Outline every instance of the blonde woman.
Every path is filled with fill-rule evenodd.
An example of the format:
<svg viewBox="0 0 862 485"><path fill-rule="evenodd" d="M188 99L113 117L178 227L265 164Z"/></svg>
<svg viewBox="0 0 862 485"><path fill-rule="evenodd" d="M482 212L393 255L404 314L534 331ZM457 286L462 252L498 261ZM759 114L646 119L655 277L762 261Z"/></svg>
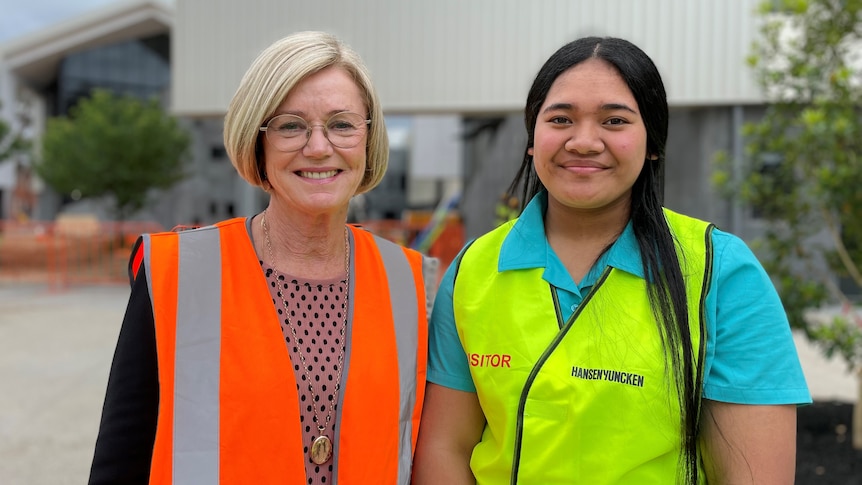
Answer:
<svg viewBox="0 0 862 485"><path fill-rule="evenodd" d="M143 235L132 257L133 286L109 381L90 483L326 484L408 483L424 392L427 336L425 273L433 265L419 254L346 224L350 199L378 185L387 167L388 143L381 106L364 65L356 53L333 36L320 32L301 32L281 39L263 51L245 74L225 116L225 149L241 177L270 194L268 206L261 213L190 231Z"/></svg>

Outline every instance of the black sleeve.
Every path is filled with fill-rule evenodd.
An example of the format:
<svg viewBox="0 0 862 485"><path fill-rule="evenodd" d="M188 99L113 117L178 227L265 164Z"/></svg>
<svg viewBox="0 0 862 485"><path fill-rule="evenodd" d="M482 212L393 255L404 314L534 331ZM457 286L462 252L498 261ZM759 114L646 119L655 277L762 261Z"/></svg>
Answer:
<svg viewBox="0 0 862 485"><path fill-rule="evenodd" d="M132 485L148 483L156 430L159 396L157 356L154 317L144 271L142 267L134 281L125 315L121 327L109 377L89 480L89 485L116 484Z"/></svg>

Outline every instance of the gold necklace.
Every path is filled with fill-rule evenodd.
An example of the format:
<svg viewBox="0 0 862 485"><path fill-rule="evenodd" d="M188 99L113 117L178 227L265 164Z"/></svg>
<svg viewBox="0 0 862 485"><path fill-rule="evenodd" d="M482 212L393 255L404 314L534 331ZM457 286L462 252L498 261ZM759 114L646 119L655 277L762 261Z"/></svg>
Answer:
<svg viewBox="0 0 862 485"><path fill-rule="evenodd" d="M290 310L285 298L283 288L278 288L278 293L281 298L285 313L286 320L291 333L308 382L308 388L312 398L312 409L315 423L319 432L319 436L313 440L309 453L311 460L318 465L326 463L332 457L333 445L332 440L325 433L331 420L334 404L339 390L345 350L345 332L349 300L349 253L348 230L345 225L344 247L345 251L345 295L342 326L340 332L341 343L336 374L334 391L330 400L327 414L323 424L317 415L317 403L319 398L314 391L312 380L307 363L299 345L296 331L290 319ZM261 222L266 246L268 251L273 272L276 281L279 285L279 274L275 266L275 260L272 249L266 217L267 210L265 209L262 215Z"/></svg>

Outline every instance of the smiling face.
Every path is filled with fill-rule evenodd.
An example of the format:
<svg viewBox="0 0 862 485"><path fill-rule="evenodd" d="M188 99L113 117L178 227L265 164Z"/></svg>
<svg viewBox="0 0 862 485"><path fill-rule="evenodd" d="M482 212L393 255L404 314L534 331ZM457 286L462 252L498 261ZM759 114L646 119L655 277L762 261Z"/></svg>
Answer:
<svg viewBox="0 0 862 485"><path fill-rule="evenodd" d="M563 72L553 83L539 111L534 131L534 145L527 152L532 155L536 174L549 192L549 211L552 205L574 210L592 211L619 208L627 211L630 205L631 190L645 163L647 138L646 130L636 100L625 82L615 68L604 60L589 59Z"/></svg>
<svg viewBox="0 0 862 485"><path fill-rule="evenodd" d="M312 215L334 214L342 211L346 212L350 198L354 195L362 179L366 165L367 132L353 148L338 148L332 145L324 134L322 126L333 114L346 111L369 117L361 90L346 71L334 66L322 70L305 78L294 87L273 115L290 114L301 117L314 127L306 145L302 149L291 152L279 151L265 136L261 136L267 181L271 184L270 194L276 202L286 205L289 209Z"/></svg>

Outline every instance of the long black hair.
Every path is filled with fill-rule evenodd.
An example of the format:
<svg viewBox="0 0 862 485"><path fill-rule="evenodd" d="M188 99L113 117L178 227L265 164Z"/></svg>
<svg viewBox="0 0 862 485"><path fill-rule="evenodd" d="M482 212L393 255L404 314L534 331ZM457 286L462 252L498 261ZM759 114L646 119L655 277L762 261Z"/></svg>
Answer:
<svg viewBox="0 0 862 485"><path fill-rule="evenodd" d="M539 112L555 80L564 72L586 60L599 58L615 67L636 99L647 133L647 160L632 188L630 215L648 285L649 301L665 346L670 356L669 363L677 387L681 413L682 461L681 474L685 483L696 484L698 480L698 461L697 438L699 433L702 383L702 340L698 349L694 349L689 324L686 290L673 236L668 226L662 209L665 151L668 129L668 109L665 89L658 70L650 58L638 47L623 39L607 37L586 37L568 43L555 52L540 69L529 91L525 108L525 122L528 140L522 164L509 189L509 195L517 195L520 186L522 208L538 193L546 189L535 172L532 156L528 153L534 142L534 131Z"/></svg>

